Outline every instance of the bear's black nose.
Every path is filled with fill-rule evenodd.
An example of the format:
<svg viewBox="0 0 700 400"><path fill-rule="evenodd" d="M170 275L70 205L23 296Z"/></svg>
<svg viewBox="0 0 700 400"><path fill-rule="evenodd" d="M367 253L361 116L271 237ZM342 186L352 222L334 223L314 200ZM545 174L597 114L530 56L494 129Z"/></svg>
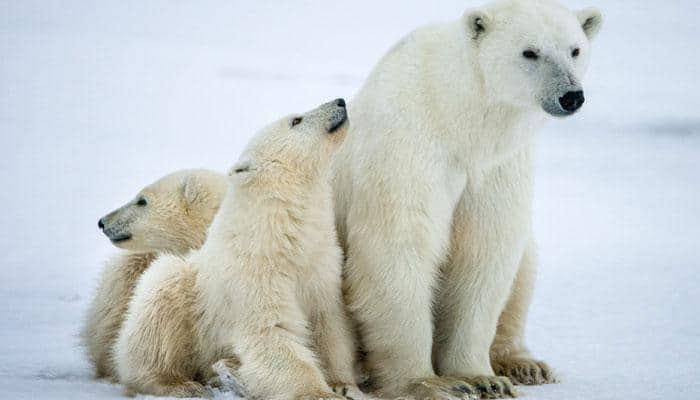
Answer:
<svg viewBox="0 0 700 400"><path fill-rule="evenodd" d="M336 105L340 107L345 107L346 105L345 100L343 98L339 98L335 100Z"/></svg>
<svg viewBox="0 0 700 400"><path fill-rule="evenodd" d="M98 222L98 228L100 229L104 229L104 224L102 219L101 218Z"/></svg>
<svg viewBox="0 0 700 400"><path fill-rule="evenodd" d="M585 100L583 93L583 91L569 91L559 98L559 102L561 106L564 110L572 113L578 110L583 104Z"/></svg>

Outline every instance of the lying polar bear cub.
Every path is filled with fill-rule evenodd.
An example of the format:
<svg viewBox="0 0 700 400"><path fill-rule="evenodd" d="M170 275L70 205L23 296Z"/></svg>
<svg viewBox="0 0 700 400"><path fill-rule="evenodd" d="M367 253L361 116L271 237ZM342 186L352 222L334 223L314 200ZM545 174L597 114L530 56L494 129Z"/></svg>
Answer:
<svg viewBox="0 0 700 400"><path fill-rule="evenodd" d="M207 230L219 207L228 186L226 176L216 172L200 169L191 169L174 172L143 188L133 200L100 219L98 225L114 245L125 250L110 258L102 271L94 298L88 310L81 334L82 341L97 378L116 379L112 354L113 346L138 279L158 255L164 253L184 255L203 244Z"/></svg>
<svg viewBox="0 0 700 400"><path fill-rule="evenodd" d="M187 257L164 256L155 261L143 276L137 287L115 349L118 376L130 392L184 397L206 395L207 391L202 384L212 373L211 365L221 359L238 359L241 363L235 374L250 396L256 398L341 398L331 390L356 391L353 375L354 345L341 298L341 253L335 231L330 182L331 158L345 136L347 115L344 101L339 99L304 114L283 118L258 133L231 172L230 186L202 248Z"/></svg>

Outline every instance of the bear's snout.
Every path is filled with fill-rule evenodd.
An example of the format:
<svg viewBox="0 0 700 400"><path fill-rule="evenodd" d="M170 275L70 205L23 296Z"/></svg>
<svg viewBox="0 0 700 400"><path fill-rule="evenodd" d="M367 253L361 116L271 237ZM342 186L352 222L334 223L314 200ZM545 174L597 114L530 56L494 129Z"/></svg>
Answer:
<svg viewBox="0 0 700 400"><path fill-rule="evenodd" d="M129 225L121 218L115 218L115 214L120 210L117 210L103 217L98 220L98 228L102 230L105 236L106 236L114 243L126 241L132 237L131 233L125 227Z"/></svg>
<svg viewBox="0 0 700 400"><path fill-rule="evenodd" d="M332 134L342 126L347 120L347 114L346 103L343 98L338 98L331 103L336 107L331 112L329 120L329 125L327 131Z"/></svg>
<svg viewBox="0 0 700 400"><path fill-rule="evenodd" d="M563 96L559 98L559 102L563 110L572 113L578 110L583 104L585 100L584 95L582 89L577 91L572 91L566 92Z"/></svg>

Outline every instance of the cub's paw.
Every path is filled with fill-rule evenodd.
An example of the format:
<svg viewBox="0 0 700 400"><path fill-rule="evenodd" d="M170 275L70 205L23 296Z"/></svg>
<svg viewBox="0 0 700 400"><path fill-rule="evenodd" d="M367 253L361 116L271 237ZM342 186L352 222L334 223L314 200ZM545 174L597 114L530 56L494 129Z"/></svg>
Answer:
<svg viewBox="0 0 700 400"><path fill-rule="evenodd" d="M231 391L243 398L248 397L244 386L240 382L236 374L237 369L240 367L240 363L237 358L231 358L227 359L221 359L211 366L213 375L209 380L208 385L213 388L216 388L222 391Z"/></svg>
<svg viewBox="0 0 700 400"><path fill-rule="evenodd" d="M341 396L346 399L351 400L359 400L367 398L363 392L354 384L348 384L339 383L335 384L330 385L333 392Z"/></svg>
<svg viewBox="0 0 700 400"><path fill-rule="evenodd" d="M523 385L540 385L558 382L552 370L545 362L533 359L526 356L521 357L508 357L492 359L492 367L496 374L508 377L516 384Z"/></svg>
<svg viewBox="0 0 700 400"><path fill-rule="evenodd" d="M309 392L303 393L294 397L294 400L346 400L342 395L331 392L327 392L318 390L318 391Z"/></svg>
<svg viewBox="0 0 700 400"><path fill-rule="evenodd" d="M479 392L472 386L465 381L460 379L448 377L436 377L427 378L416 382L411 385L408 390L410 396L416 400L475 400L479 398Z"/></svg>
<svg viewBox="0 0 700 400"><path fill-rule="evenodd" d="M488 399L509 398L517 397L517 392L511 381L506 376L476 376L472 377L464 377L462 379L472 385L477 390L480 397Z"/></svg>

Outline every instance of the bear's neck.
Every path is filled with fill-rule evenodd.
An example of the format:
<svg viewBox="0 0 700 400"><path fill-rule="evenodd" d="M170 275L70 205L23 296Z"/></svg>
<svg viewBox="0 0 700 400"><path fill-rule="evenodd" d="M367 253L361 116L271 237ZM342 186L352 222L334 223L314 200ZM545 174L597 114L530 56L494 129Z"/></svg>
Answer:
<svg viewBox="0 0 700 400"><path fill-rule="evenodd" d="M210 244L220 248L234 248L238 251L249 252L244 257L279 254L281 250L286 257L294 257L315 245L317 234L334 228L331 187L327 179L312 183L308 186L277 191L271 188L260 190L251 190L251 188L234 188L228 193L211 229L208 240L219 242Z"/></svg>
<svg viewBox="0 0 700 400"><path fill-rule="evenodd" d="M545 115L541 110L513 105L496 99L489 95L480 65L473 61L473 49L463 44L462 49L456 48L450 51L458 51L462 58L459 64L461 78L456 82L443 74L434 75L430 85L443 95L439 96L433 94L435 121L451 121L444 131L444 136L447 146L461 152L463 160L472 167L486 172L507 162L523 150L530 148L537 132L545 120Z"/></svg>
<svg viewBox="0 0 700 400"><path fill-rule="evenodd" d="M464 36L464 31L458 22L440 26L436 35L418 35L412 46L422 47L424 51L410 52L406 54L422 54L423 58L415 63L419 66L406 72L412 76L394 80L398 83L407 81L416 83L409 92L401 95L412 97L409 107L416 108L403 113L415 117L410 123L416 126L426 126L425 134L434 135L435 142L441 142L454 159L468 168L487 170L503 164L524 149L529 148L546 117L540 109L530 109L497 101L489 95L480 66L475 60L474 50Z"/></svg>

